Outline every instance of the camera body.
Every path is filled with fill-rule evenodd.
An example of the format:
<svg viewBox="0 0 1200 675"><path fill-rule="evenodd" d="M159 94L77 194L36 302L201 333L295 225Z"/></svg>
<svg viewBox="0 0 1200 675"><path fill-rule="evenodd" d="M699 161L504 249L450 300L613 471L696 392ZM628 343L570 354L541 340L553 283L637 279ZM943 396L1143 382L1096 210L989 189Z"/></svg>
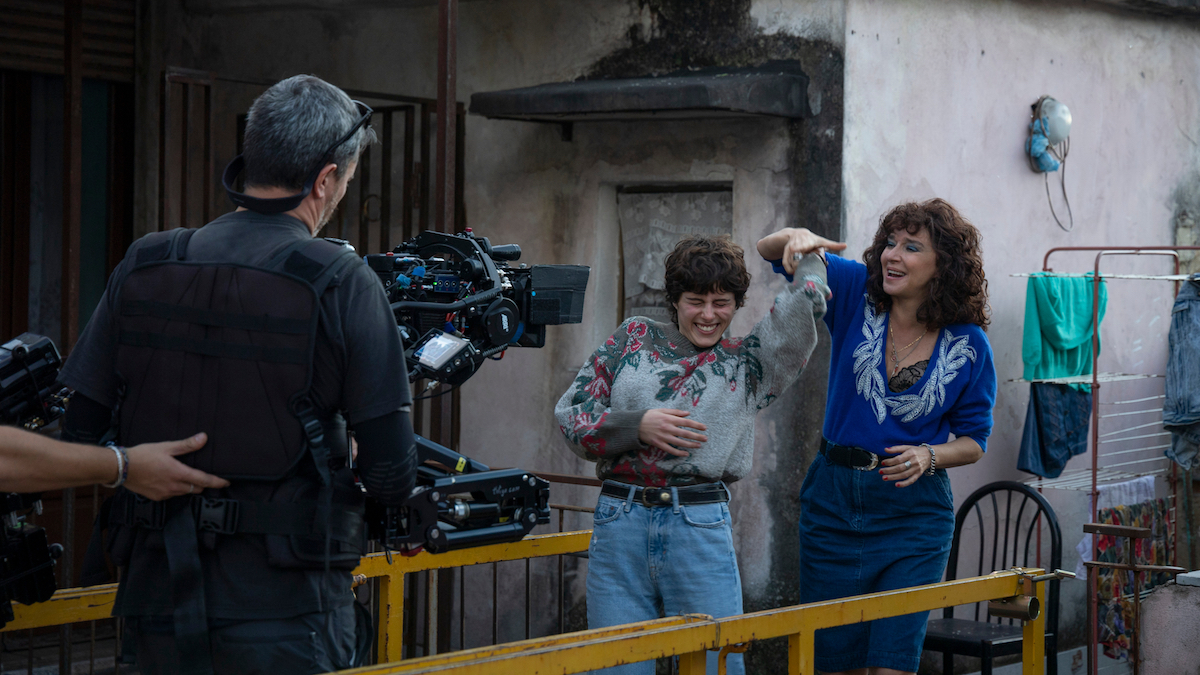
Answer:
<svg viewBox="0 0 1200 675"><path fill-rule="evenodd" d="M404 345L410 381L423 379L455 386L471 378L487 358L498 359L508 347L544 347L546 326L581 322L589 267L573 265L512 265L522 255L518 245L495 245L468 230L459 234L425 231L389 252L364 256L368 265L377 273L388 296ZM435 553L472 546L520 540L537 525L549 522L549 483L522 469L491 470L486 466L418 436L418 488L402 507L387 507L368 498L367 519L370 535L389 549L410 549L419 545Z"/></svg>
<svg viewBox="0 0 1200 675"><path fill-rule="evenodd" d="M11 604L14 600L26 605L49 600L57 588L54 572L55 561L63 552L60 544L49 544L45 529L26 522L22 514L34 510L41 513L40 494L23 494L9 493L0 497L0 556L0 628L15 618Z"/></svg>
<svg viewBox="0 0 1200 675"><path fill-rule="evenodd" d="M48 600L56 589L53 566L63 550L59 544L49 544L45 529L25 522L25 513L41 511L40 494L0 493L0 628L14 618L11 602L15 600L26 605ZM53 342L43 336L24 333L0 346L0 423L36 430L54 421L63 414L70 391L56 384L62 360Z"/></svg>
<svg viewBox="0 0 1200 675"><path fill-rule="evenodd" d="M62 364L61 356L52 341L46 337L29 333L24 333L0 346L0 423L21 426L29 430L36 430L54 421L65 412L65 405L70 393L68 389L58 386L56 381Z"/></svg>
<svg viewBox="0 0 1200 675"><path fill-rule="evenodd" d="M546 326L582 322L584 294L590 271L585 265L508 265L520 259L521 249L515 244L493 246L487 238L477 237L469 230L457 235L427 231L396 247L392 252L366 255L365 260L383 283L404 342L410 381L425 379L457 385L469 380L486 358L496 358L509 347L544 347Z"/></svg>

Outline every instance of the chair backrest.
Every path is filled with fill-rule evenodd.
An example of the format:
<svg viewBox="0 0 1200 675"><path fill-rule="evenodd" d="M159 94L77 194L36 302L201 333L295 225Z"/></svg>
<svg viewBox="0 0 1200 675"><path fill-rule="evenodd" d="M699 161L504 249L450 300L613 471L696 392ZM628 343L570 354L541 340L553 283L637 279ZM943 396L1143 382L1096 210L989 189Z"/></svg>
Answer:
<svg viewBox="0 0 1200 675"><path fill-rule="evenodd" d="M1062 544L1060 527L1055 513L1044 497L1028 485L1011 481L1000 481L983 486L970 495L958 510L946 575L947 580L971 576L980 576L1015 567L1042 567L1052 571L1062 566ZM1047 632L1057 632L1059 581L1051 581L1047 591L1045 612ZM1015 621L987 616L986 603L977 603L974 609L974 621L991 620L999 623ZM967 550L963 549L963 530L969 532ZM944 609L944 617L952 619L954 607Z"/></svg>

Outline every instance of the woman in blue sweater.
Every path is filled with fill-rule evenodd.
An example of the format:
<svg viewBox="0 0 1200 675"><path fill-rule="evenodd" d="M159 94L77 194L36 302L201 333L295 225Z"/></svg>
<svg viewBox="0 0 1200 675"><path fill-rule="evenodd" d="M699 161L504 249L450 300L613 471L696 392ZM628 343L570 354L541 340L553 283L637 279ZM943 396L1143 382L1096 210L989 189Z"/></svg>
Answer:
<svg viewBox="0 0 1200 675"><path fill-rule="evenodd" d="M984 331L988 323L987 288L977 230L946 201L901 204L885 215L862 264L821 251L819 237L805 229L785 228L759 241L758 252L789 277L804 254L824 255L833 298L824 317L833 338L823 445L801 488L801 600L805 603L940 582L949 552L954 522L953 501L946 469L973 463L982 458L992 426L996 384L992 352ZM820 671L878 675L916 672L922 648L927 612L818 631L816 638L816 665Z"/></svg>

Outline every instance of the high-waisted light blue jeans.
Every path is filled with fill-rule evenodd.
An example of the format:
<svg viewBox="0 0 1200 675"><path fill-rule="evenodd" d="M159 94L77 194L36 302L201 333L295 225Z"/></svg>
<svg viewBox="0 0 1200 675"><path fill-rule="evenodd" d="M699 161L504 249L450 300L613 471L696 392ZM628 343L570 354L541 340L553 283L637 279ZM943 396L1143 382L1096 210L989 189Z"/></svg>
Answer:
<svg viewBox="0 0 1200 675"><path fill-rule="evenodd" d="M689 613L704 613L719 618L743 613L740 575L732 542L730 513L726 504L681 505L646 507L629 498L621 499L601 495L597 504L589 553L587 584L588 628L606 627ZM595 672L605 675L653 675L656 666L652 660ZM728 675L744 675L742 655L728 654L727 669ZM707 675L717 674L717 651L708 652Z"/></svg>

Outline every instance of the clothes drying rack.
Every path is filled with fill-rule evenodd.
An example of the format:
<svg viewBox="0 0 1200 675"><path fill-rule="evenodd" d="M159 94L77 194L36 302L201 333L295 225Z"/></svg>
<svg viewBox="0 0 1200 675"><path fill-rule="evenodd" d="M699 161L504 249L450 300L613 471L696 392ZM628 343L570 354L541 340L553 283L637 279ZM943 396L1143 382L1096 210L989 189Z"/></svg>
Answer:
<svg viewBox="0 0 1200 675"><path fill-rule="evenodd" d="M1090 385L1092 396L1090 446L1091 468L1068 470L1053 480L1035 477L1024 482L1041 489L1089 490L1091 497L1091 520L1097 522L1099 509L1099 487L1148 475L1163 475L1168 481L1173 501L1172 511L1177 511L1180 477L1176 464L1164 456L1163 452L1170 444L1169 433L1162 428L1161 411L1161 395L1108 403L1114 408L1130 405L1144 406L1159 402L1157 408L1118 411L1102 415L1099 393L1103 385L1126 381L1166 377L1162 374L1101 372L1099 366L1099 301L1101 281L1123 279L1170 281L1175 283L1173 297L1178 295L1180 283L1188 279L1189 275L1180 274L1180 252L1189 251L1200 252L1200 246L1069 246L1048 249L1043 259L1042 275L1090 278L1092 282L1092 361L1090 374L1064 378L1016 381ZM1106 258L1116 256L1148 256L1170 256L1174 267L1174 274L1161 275L1104 273L1100 266ZM1096 574L1089 574L1088 603L1088 671L1096 675L1098 666L1097 589ZM1056 271L1049 265L1052 254L1068 252L1095 252L1092 272L1065 273ZM1159 414L1157 421L1143 422L1105 433L1100 432L1100 420L1141 415L1154 412ZM1123 444L1130 441L1147 441L1147 447L1117 449L1102 453L1102 446ZM1172 550L1172 563L1176 561L1179 542L1187 539L1179 536L1179 517L1173 516L1176 532L1176 545ZM1130 651L1134 675L1139 673L1140 660L1136 648ZM1097 537L1092 536L1092 560L1098 559ZM1133 626L1134 641L1138 639L1138 626ZM1013 276L1028 277L1034 274L1022 273ZM1182 488L1191 491L1191 484Z"/></svg>

